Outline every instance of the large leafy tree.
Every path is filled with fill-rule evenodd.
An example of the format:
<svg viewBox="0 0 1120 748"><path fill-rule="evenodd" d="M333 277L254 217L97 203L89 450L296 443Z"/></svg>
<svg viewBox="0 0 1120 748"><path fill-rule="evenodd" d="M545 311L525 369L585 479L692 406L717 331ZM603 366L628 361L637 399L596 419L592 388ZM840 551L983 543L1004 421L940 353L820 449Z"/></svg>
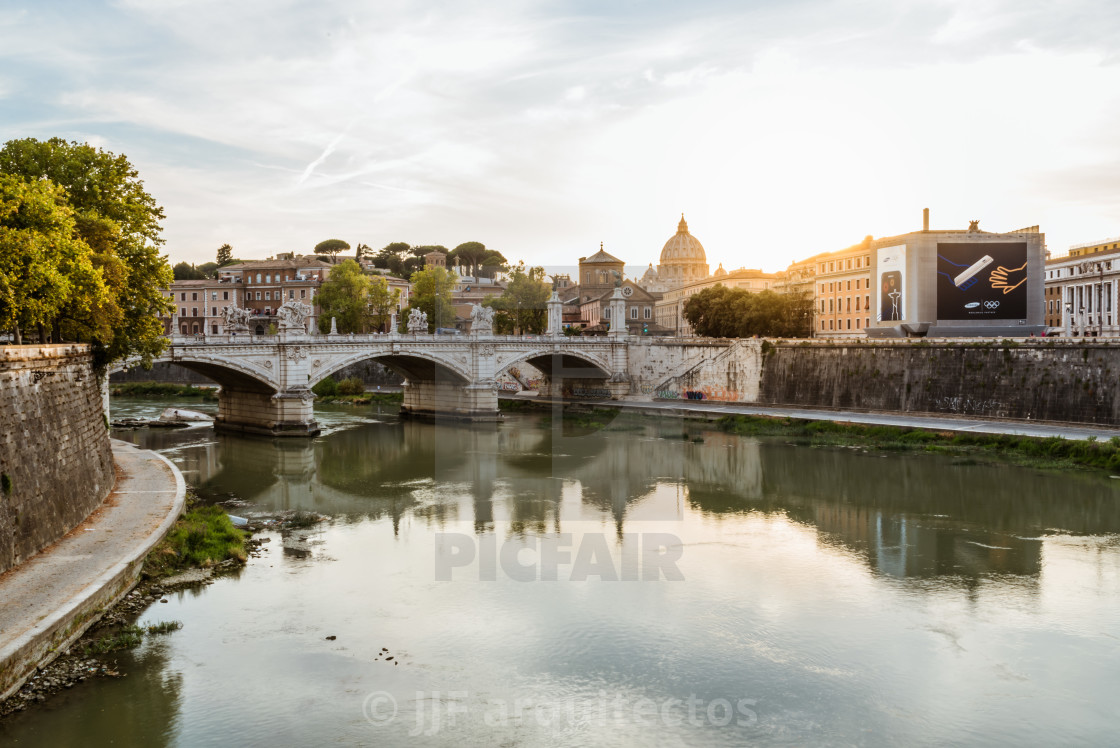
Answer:
<svg viewBox="0 0 1120 748"><path fill-rule="evenodd" d="M455 320L455 314L452 302L452 293L456 280L454 274L444 268L433 266L419 270L412 274L410 281L412 285L409 309L418 309L428 314L429 332L433 332L436 328L452 326Z"/></svg>
<svg viewBox="0 0 1120 748"><path fill-rule="evenodd" d="M332 318L336 319L338 332L343 333L359 333L368 331L369 321L368 299L370 284L370 278L364 274L356 261L352 259L348 259L332 268L320 289L316 298L320 308L319 327L321 332L329 332Z"/></svg>
<svg viewBox="0 0 1120 748"><path fill-rule="evenodd" d="M458 260L460 265L469 270L472 277L478 277L478 273L489 252L483 243L472 241L460 244L448 254L448 263Z"/></svg>
<svg viewBox="0 0 1120 748"><path fill-rule="evenodd" d="M416 252L424 248L414 248L406 242L393 242L381 249L373 258L373 263L375 267L386 269L395 276L402 278L408 278L414 272L422 268L424 264L422 257Z"/></svg>
<svg viewBox="0 0 1120 748"><path fill-rule="evenodd" d="M540 267L525 268L524 262L520 262L513 272L505 291L500 297L489 299L484 303L495 310L495 331L501 334L539 334L543 332L547 323L546 305L551 291L551 285L545 281L545 270Z"/></svg>
<svg viewBox="0 0 1120 748"><path fill-rule="evenodd" d="M400 300L400 289L390 288L385 278L379 276L375 276L370 279L368 294L368 308L371 321L378 332L385 331L386 324L390 321L391 315L398 305Z"/></svg>
<svg viewBox="0 0 1120 748"><path fill-rule="evenodd" d="M696 334L708 337L807 337L810 333L812 318L812 301L807 294L779 294L769 290L753 293L743 289L730 289L720 284L693 295L686 303L683 312Z"/></svg>
<svg viewBox="0 0 1120 748"><path fill-rule="evenodd" d="M500 272L508 272L509 268L507 259L500 252L493 250L488 250L479 268L477 277L493 278Z"/></svg>
<svg viewBox="0 0 1120 748"><path fill-rule="evenodd" d="M16 343L22 342L22 330L37 327L42 340L47 326L54 326L65 309L87 314L102 310L98 332L103 335L111 334L111 325L119 319L119 310L112 306L101 270L94 268L92 249L76 235L74 216L63 190L47 180L29 182L8 174L0 173L0 329L11 330Z"/></svg>
<svg viewBox="0 0 1120 748"><path fill-rule="evenodd" d="M92 342L97 368L117 359L137 354L147 364L166 347L160 313L170 314L173 305L163 292L173 281L172 269L160 252L163 211L146 189L128 158L86 144L55 138L43 141L30 138L8 141L0 151L0 172L31 182L46 179L63 188L74 217L74 232L92 251L91 264L100 274L109 294L96 304L72 295L51 325L61 338Z"/></svg>
<svg viewBox="0 0 1120 748"><path fill-rule="evenodd" d="M325 254L333 257L339 253L350 249L350 244L340 239L327 239L317 244L314 249L316 254Z"/></svg>
<svg viewBox="0 0 1120 748"><path fill-rule="evenodd" d="M216 254L216 263L219 268L233 262L233 249L231 245L227 243L225 243L219 247Z"/></svg>
<svg viewBox="0 0 1120 748"><path fill-rule="evenodd" d="M201 268L184 261L173 266L173 276L175 281L186 280L203 280L208 277L205 271Z"/></svg>

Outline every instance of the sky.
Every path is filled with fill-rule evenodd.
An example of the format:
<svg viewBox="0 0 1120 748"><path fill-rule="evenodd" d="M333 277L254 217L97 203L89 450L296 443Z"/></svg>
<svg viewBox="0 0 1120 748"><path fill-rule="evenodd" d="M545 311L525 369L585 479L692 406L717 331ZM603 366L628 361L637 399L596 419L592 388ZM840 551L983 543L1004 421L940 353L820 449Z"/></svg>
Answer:
<svg viewBox="0 0 1120 748"><path fill-rule="evenodd" d="M1052 254L1120 234L1120 64L1114 44L1120 30L1120 4L1110 0L830 0L643 2L257 0L3 0L0 16L0 139L64 137L127 155L164 211L165 249L173 261L207 262L225 242L243 259L310 250L322 239L341 238L353 245L484 243L512 260L556 267L604 248L633 267L655 263L683 213L714 267L782 270L793 260L920 228L923 208L930 208L932 229L964 229L972 219L991 232L1039 224Z"/></svg>

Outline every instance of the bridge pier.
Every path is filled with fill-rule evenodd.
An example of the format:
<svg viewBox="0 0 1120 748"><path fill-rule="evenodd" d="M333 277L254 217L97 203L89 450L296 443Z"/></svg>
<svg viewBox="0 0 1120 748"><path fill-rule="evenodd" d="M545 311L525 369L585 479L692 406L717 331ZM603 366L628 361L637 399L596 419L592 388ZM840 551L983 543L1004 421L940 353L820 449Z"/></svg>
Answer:
<svg viewBox="0 0 1120 748"><path fill-rule="evenodd" d="M317 436L320 430L313 414L314 396L309 389L296 390L274 393L234 389L224 384L219 393L219 411L214 425L217 431L238 432L273 436L298 437Z"/></svg>
<svg viewBox="0 0 1120 748"><path fill-rule="evenodd" d="M402 417L443 418L470 421L494 421L499 419L497 390L493 382L483 381L465 384L459 382L436 380L406 380L403 388Z"/></svg>

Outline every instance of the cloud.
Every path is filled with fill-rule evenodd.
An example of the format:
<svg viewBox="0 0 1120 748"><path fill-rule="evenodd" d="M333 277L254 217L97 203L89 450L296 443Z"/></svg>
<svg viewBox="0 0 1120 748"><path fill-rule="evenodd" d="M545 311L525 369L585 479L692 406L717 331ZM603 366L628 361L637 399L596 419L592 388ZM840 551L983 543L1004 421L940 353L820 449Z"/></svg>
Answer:
<svg viewBox="0 0 1120 748"><path fill-rule="evenodd" d="M841 247L866 235L912 229L913 215L928 204L936 216L976 210L1013 226L1037 222L1027 212L1047 206L1047 174L1082 175L1088 197L1097 193L1093 154L1114 154L1120 143L1112 125L1120 86L1110 47L1120 20L1112 5L1078 0L1058 17L1046 2L871 1L854 6L825 0L749 5L730 3L614 5L534 2L440 3L275 0L237 3L122 0L108 4L32 4L0 21L0 62L21 74L0 80L0 129L9 137L94 137L130 157L162 192L170 251L191 258L229 240L248 254L307 248L327 234L358 235L371 246L399 239L457 244L466 236L502 243L533 262L564 264L606 239L636 265L654 259L682 209L716 262L776 268L800 255ZM1046 212L1075 241L1076 223ZM1101 197L1099 223L1120 217Z"/></svg>

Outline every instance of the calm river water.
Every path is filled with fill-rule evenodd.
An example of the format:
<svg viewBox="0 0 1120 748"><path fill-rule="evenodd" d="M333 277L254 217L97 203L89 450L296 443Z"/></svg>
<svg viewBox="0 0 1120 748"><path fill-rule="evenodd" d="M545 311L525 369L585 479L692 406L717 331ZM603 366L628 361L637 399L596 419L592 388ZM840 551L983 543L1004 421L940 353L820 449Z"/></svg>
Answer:
<svg viewBox="0 0 1120 748"><path fill-rule="evenodd" d="M985 745L1116 744L1120 719L1120 479L978 464L932 455L886 454L731 436L674 420L615 420L604 427L513 414L497 427L398 422L393 408L320 408L325 435L310 441L218 436L211 428L120 434L168 455L205 500L248 502L229 508L235 514L309 509L330 519L282 539L279 531L240 574L152 605L140 621L179 620L184 628L115 657L126 677L89 682L0 724L0 744L37 746L416 745L495 746ZM114 416L154 414L167 403L118 400Z"/></svg>

